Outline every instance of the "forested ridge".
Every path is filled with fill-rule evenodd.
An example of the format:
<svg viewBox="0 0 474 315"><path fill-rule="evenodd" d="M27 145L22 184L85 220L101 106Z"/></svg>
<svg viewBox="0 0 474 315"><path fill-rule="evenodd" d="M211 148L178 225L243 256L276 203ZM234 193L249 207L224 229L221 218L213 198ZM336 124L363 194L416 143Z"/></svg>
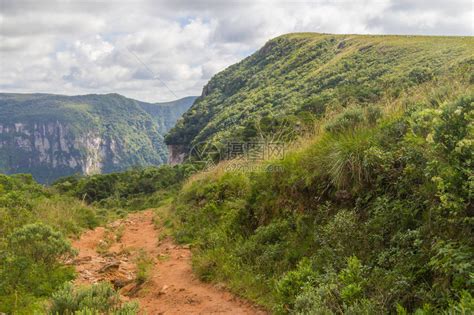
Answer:
<svg viewBox="0 0 474 315"><path fill-rule="evenodd" d="M454 73L470 76L469 71L472 66L472 50L474 42L472 37L387 36L363 35L341 35L306 33L298 33L279 36L269 41L257 52L217 74L205 86L202 94L166 137L166 143L184 146L187 150L200 142L211 143L222 149L228 141L248 141L255 138L260 131L274 132L283 128L292 130L313 124L315 120L325 114L336 113L351 106L362 107L383 103L391 99L397 99L403 92L425 82L448 77Z"/></svg>

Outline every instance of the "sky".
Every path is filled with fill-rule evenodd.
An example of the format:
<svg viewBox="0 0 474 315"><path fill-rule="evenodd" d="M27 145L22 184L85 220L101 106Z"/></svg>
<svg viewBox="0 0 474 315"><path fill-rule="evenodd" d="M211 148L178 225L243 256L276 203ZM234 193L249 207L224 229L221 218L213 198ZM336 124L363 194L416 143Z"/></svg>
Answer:
<svg viewBox="0 0 474 315"><path fill-rule="evenodd" d="M0 92L25 93L87 94L119 93L128 97L150 102L167 101L190 95L200 95L203 87L213 75L256 51L270 39L282 34L294 32L317 32L322 33L443 35L474 36L474 0L317 0L313 1L227 0L97 0L76 1L70 0L0 0Z"/></svg>

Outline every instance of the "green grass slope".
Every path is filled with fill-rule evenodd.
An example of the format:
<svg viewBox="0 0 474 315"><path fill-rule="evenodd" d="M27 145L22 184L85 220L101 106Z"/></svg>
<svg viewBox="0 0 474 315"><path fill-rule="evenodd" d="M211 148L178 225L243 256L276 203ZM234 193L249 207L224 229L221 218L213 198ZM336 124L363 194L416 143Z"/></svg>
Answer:
<svg viewBox="0 0 474 315"><path fill-rule="evenodd" d="M326 131L323 127L318 135L295 145L282 160L268 161L258 167L247 161L240 167L228 167L230 162L224 162L210 171L196 175L186 184L176 199L175 212L177 217L176 236L179 241L194 244L193 268L203 280L225 283L234 291L264 305L276 313L317 314L403 314L419 311L415 314L471 314L474 310L474 232L474 208L472 202L474 135L474 94L472 90L459 98L454 90L447 95L428 94L426 98L410 102L407 110L390 113L373 124L366 123L343 131Z"/></svg>
<svg viewBox="0 0 474 315"><path fill-rule="evenodd" d="M283 158L260 161L247 158L225 161L207 171L194 175L183 187L174 204L176 238L194 247L193 267L201 279L227 284L232 290L261 304L276 313L313 314L469 314L474 312L474 208L472 203L474 135L474 43L473 38L291 34L271 41L257 53L215 76L181 122L168 136L167 141L188 146L201 140L224 146L228 139L251 141L262 136L267 139L282 129L293 130L304 126L302 133L290 136Z"/></svg>
<svg viewBox="0 0 474 315"><path fill-rule="evenodd" d="M254 138L266 130L272 131L272 127L286 125L297 126L309 119L353 105L363 106L379 102L385 98L396 98L403 91L425 82L447 76L456 71L464 71L467 66L472 65L474 46L474 38L468 37L377 36L359 35L339 35L302 33L281 36L270 41L261 49L249 57L214 76L205 87L202 95L166 137L166 144L182 145L187 151L194 144L205 141L223 147L228 140L246 140Z"/></svg>

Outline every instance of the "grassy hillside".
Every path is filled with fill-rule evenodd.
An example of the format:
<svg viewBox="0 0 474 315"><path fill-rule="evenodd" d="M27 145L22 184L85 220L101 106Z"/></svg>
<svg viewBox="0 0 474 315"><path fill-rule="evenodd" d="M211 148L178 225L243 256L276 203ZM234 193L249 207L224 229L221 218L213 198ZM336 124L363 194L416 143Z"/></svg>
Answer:
<svg viewBox="0 0 474 315"><path fill-rule="evenodd" d="M233 290L264 305L276 313L317 314L375 314L398 313L435 314L439 313L466 314L474 312L474 248L472 191L474 98L474 38L292 34L271 40L259 52L218 74L209 82L202 95L167 138L167 142L189 146L202 140L223 147L229 139L246 143L287 133L288 137L276 139L288 141L283 157L263 161L247 158L223 161L215 167L194 176L186 183L175 201L176 239L194 245L194 269L202 279L226 284Z"/></svg>
<svg viewBox="0 0 474 315"><path fill-rule="evenodd" d="M470 37L374 36L302 33L285 35L271 40L256 53L214 76L205 87L201 96L166 138L166 143L184 146L186 153L192 145L204 141L223 148L228 140L250 140L286 128L293 134L295 127L300 127L326 113L339 112L344 108L356 105L362 107L396 98L403 92L427 81L436 80L456 72L462 72L467 76L473 76L465 69L473 64L474 39Z"/></svg>
<svg viewBox="0 0 474 315"><path fill-rule="evenodd" d="M473 297L474 249L472 190L474 94L463 89L440 94L427 87L426 98L416 97L405 110L398 110L382 117L374 124L361 124L355 129L347 129L341 132L326 131L323 124L318 134L296 143L282 160L266 161L257 169L253 162L223 162L214 169L191 178L176 199L177 239L194 245L194 269L203 280L226 283L233 290L266 306L277 313L316 314L363 314L410 313L418 310L417 314L468 314L474 311ZM233 163L244 163L239 167L227 167Z"/></svg>
<svg viewBox="0 0 474 315"><path fill-rule="evenodd" d="M167 161L167 151L163 141L163 135L175 122L180 114L190 106L191 99L184 99L175 104L149 104L126 98L117 94L99 95L67 96L43 94L0 94L0 171L7 173L30 173L41 182L51 182L58 177L79 173L106 173L123 170L133 166L158 165Z"/></svg>

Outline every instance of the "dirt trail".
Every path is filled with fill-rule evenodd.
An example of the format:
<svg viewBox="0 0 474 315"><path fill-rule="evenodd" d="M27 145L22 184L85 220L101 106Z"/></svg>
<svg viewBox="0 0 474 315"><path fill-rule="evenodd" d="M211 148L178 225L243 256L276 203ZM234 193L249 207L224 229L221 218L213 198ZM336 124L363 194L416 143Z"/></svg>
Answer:
<svg viewBox="0 0 474 315"><path fill-rule="evenodd" d="M118 289L125 300L138 300L141 309L149 315L162 314L265 314L267 313L238 298L228 292L213 285L201 282L193 275L191 267L191 253L189 249L184 247L175 245L168 236L159 242L159 232L153 224L153 212L149 210L129 215L126 219L109 224L106 228L100 227L83 234L79 240L73 242L74 247L79 250L79 254L74 263L78 274L77 283L93 283L105 280L109 281ZM138 257L148 257L150 272L145 282L140 284L136 281L137 271L136 262Z"/></svg>

